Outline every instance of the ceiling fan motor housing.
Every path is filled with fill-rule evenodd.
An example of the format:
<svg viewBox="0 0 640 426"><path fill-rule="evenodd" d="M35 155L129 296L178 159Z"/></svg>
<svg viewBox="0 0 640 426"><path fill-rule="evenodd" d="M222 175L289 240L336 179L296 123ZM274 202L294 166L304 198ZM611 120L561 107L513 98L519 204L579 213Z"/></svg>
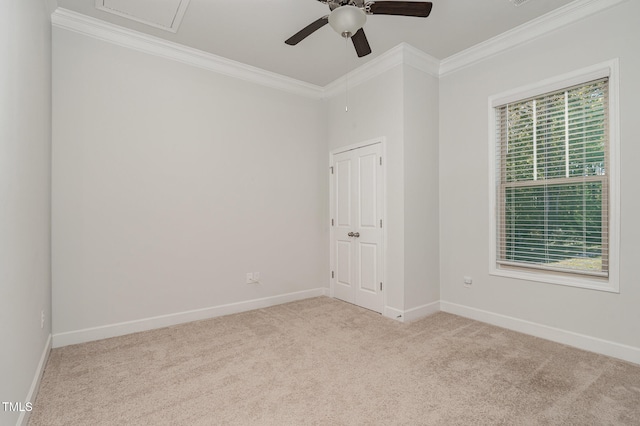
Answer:
<svg viewBox="0 0 640 426"><path fill-rule="evenodd" d="M332 11L342 6L349 5L354 6L360 8L365 8L365 0L317 0L322 3L327 4Z"/></svg>

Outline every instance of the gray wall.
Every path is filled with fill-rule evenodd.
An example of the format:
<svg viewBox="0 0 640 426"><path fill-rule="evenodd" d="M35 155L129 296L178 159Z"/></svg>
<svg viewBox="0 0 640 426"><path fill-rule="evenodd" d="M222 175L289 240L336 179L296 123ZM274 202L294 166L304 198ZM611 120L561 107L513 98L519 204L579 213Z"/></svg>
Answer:
<svg viewBox="0 0 640 426"><path fill-rule="evenodd" d="M0 352L0 401L26 403L35 380L38 367L46 347L51 329L50 220L51 62L51 32L48 11L43 0L0 1L0 27L3 31L0 40L0 338L2 345ZM19 418L19 412L6 412L0 408L0 424L15 424ZM41 310L46 318L41 330Z"/></svg>
<svg viewBox="0 0 640 426"><path fill-rule="evenodd" d="M400 310L404 310L404 187L403 164L404 160L403 91L402 66L397 66L357 86L348 88L349 112L345 111L345 97L344 92L334 96L327 101L328 115L328 129L329 151L342 147L383 137L386 145L385 161L386 167L386 191L387 211L384 219L386 224L384 234L386 239L385 268L385 306ZM325 157L328 164L330 158Z"/></svg>
<svg viewBox="0 0 640 426"><path fill-rule="evenodd" d="M323 101L290 94L101 41L56 27L53 33L54 130L53 135L53 282L54 346L58 334L140 320L328 286L328 220L326 120ZM246 272L261 272L261 284L246 285Z"/></svg>
<svg viewBox="0 0 640 426"><path fill-rule="evenodd" d="M439 83L438 78L417 70L410 66L404 66L404 75L404 172L405 264L405 310L413 309L440 300L439 247L439 186L438 182L439 166L438 142L439 132Z"/></svg>
<svg viewBox="0 0 640 426"><path fill-rule="evenodd" d="M330 150L378 138L384 137L386 145L386 199L385 308L391 308L385 314L396 318L395 310L404 311L439 301L438 194L438 79L428 73L406 64L400 64L348 90L349 111L345 112L345 93L332 96L327 102L329 121L329 146Z"/></svg>

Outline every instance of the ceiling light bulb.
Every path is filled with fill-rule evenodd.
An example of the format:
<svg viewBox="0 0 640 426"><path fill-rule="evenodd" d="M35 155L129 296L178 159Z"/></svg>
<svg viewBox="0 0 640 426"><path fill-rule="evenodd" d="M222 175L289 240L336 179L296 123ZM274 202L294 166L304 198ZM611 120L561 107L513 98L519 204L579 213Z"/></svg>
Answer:
<svg viewBox="0 0 640 426"><path fill-rule="evenodd" d="M334 9L329 16L328 21L332 28L339 34L346 38L350 37L364 25L366 21L366 15L364 11L357 7L349 5L345 5Z"/></svg>

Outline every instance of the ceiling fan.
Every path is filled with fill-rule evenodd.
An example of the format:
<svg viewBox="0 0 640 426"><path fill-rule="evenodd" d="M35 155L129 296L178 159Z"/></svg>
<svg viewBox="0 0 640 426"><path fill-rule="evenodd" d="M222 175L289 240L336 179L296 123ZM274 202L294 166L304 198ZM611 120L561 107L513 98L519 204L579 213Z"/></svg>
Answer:
<svg viewBox="0 0 640 426"><path fill-rule="evenodd" d="M395 15L417 17L428 17L432 8L432 2L414 1L378 1L356 0L316 0L329 6L331 13L320 18L310 24L285 41L289 45L295 45L328 23L339 34L346 38L350 37L357 53L358 57L364 57L372 52L362 27L366 21L366 15Z"/></svg>

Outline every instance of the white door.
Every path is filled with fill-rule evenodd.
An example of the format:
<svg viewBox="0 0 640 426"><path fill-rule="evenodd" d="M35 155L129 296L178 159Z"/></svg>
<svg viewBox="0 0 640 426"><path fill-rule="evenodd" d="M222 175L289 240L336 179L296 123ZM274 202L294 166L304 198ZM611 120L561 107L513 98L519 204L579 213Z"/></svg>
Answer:
<svg viewBox="0 0 640 426"><path fill-rule="evenodd" d="M335 154L332 159L332 230L331 235L332 293L334 297L381 313L383 306L382 280L383 250L382 216L383 204L381 142L371 145Z"/></svg>

